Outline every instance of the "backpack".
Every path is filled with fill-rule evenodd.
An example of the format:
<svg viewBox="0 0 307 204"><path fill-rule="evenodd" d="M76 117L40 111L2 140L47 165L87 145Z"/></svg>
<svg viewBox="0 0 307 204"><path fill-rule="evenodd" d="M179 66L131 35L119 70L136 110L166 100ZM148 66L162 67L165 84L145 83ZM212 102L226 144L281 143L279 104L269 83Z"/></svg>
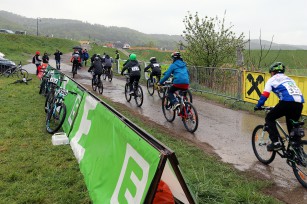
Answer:
<svg viewBox="0 0 307 204"><path fill-rule="evenodd" d="M35 56L33 56L32 61L33 65L35 62Z"/></svg>
<svg viewBox="0 0 307 204"><path fill-rule="evenodd" d="M84 54L84 58L86 61L89 57L89 55L86 51Z"/></svg>

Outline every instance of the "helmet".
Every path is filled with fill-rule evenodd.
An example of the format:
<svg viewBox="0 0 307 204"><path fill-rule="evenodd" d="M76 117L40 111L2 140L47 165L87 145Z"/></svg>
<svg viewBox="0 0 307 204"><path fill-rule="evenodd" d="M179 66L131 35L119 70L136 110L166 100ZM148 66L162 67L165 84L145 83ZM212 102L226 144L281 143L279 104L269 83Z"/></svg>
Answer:
<svg viewBox="0 0 307 204"><path fill-rule="evenodd" d="M171 55L172 59L174 60L181 59L181 55L180 52L173 52Z"/></svg>
<svg viewBox="0 0 307 204"><path fill-rule="evenodd" d="M150 60L150 62L156 62L156 57L151 57Z"/></svg>
<svg viewBox="0 0 307 204"><path fill-rule="evenodd" d="M38 51L36 51L36 55L40 55L40 52Z"/></svg>
<svg viewBox="0 0 307 204"><path fill-rule="evenodd" d="M131 53L129 57L130 60L136 60L136 54L132 53Z"/></svg>
<svg viewBox="0 0 307 204"><path fill-rule="evenodd" d="M281 62L276 62L274 63L270 66L269 73L273 72L280 73L284 73L285 71L285 65Z"/></svg>
<svg viewBox="0 0 307 204"><path fill-rule="evenodd" d="M99 57L95 57L94 60L97 61L99 60Z"/></svg>

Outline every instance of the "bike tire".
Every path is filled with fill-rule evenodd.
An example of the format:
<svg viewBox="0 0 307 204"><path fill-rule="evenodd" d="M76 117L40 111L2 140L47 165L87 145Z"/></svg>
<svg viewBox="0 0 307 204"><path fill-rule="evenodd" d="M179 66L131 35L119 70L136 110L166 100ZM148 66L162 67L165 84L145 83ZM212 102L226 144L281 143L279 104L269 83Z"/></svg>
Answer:
<svg viewBox="0 0 307 204"><path fill-rule="evenodd" d="M47 94L45 102L45 108L44 106L45 110L45 113L48 113L49 112L51 107L52 107L52 105L54 102L54 91L51 91Z"/></svg>
<svg viewBox="0 0 307 204"><path fill-rule="evenodd" d="M143 96L143 91L141 87L141 86L138 85L137 89L135 90L135 94L134 98L135 96L135 101L138 107L141 107L142 106L144 97Z"/></svg>
<svg viewBox="0 0 307 204"><path fill-rule="evenodd" d="M191 91L188 89L186 90L186 94L183 98L184 101L189 101L187 102L193 103L193 99Z"/></svg>
<svg viewBox="0 0 307 204"><path fill-rule="evenodd" d="M276 153L275 151L267 151L267 145L271 143L271 141L269 137L269 133L265 130L264 129L264 125L257 125L253 131L252 136L252 145L253 151L258 160L262 163L267 165L269 164L275 159Z"/></svg>
<svg viewBox="0 0 307 204"><path fill-rule="evenodd" d="M96 79L92 78L92 87L93 91L96 91L97 89L97 85L95 84L95 80Z"/></svg>
<svg viewBox="0 0 307 204"><path fill-rule="evenodd" d="M164 116L168 122L173 122L175 118L176 114L175 116L175 111L173 111L171 107L166 108L168 107L165 106L169 106L170 102L167 96L168 95L165 95L162 100L162 109Z"/></svg>
<svg viewBox="0 0 307 204"><path fill-rule="evenodd" d="M307 142L306 140L302 140L300 143L299 154L301 158L297 158L296 157L295 162L292 162L292 166L293 172L295 176L299 182L303 187L307 188L307 154L306 150L307 148Z"/></svg>
<svg viewBox="0 0 307 204"><path fill-rule="evenodd" d="M104 70L102 74L103 79L106 80L107 74L106 76L106 71Z"/></svg>
<svg viewBox="0 0 307 204"><path fill-rule="evenodd" d="M189 102L185 102L184 105L185 106L181 109L182 119L183 123L185 127L189 132L193 133L197 130L198 126L198 115L197 111L193 105L193 104Z"/></svg>
<svg viewBox="0 0 307 204"><path fill-rule="evenodd" d="M53 134L57 132L62 126L64 122L66 115L66 106L63 102L62 104L56 107L54 111L52 110L48 112L46 122L46 129L48 133Z"/></svg>
<svg viewBox="0 0 307 204"><path fill-rule="evenodd" d="M148 79L147 82L147 90L150 96L152 96L154 93L154 85L151 85L151 83L152 83L150 79Z"/></svg>
<svg viewBox="0 0 307 204"><path fill-rule="evenodd" d="M73 78L75 78L75 76L77 73L77 69L78 69L76 65L74 65L73 68Z"/></svg>
<svg viewBox="0 0 307 204"><path fill-rule="evenodd" d="M17 71L17 77L21 79L26 78L24 79L28 79L28 71L24 69L21 69Z"/></svg>
<svg viewBox="0 0 307 204"><path fill-rule="evenodd" d="M129 102L131 101L131 95L129 93L130 88L129 83L126 83L125 88L125 97L128 103Z"/></svg>
<svg viewBox="0 0 307 204"><path fill-rule="evenodd" d="M113 72L114 71L110 70L110 73L108 77L109 82L111 82L113 78Z"/></svg>
<svg viewBox="0 0 307 204"><path fill-rule="evenodd" d="M46 91L46 82L43 78L40 85L40 87L39 94L44 95L45 95Z"/></svg>
<svg viewBox="0 0 307 204"><path fill-rule="evenodd" d="M101 95L103 92L103 84L101 80L100 83L99 81L97 88L98 86L98 91Z"/></svg>

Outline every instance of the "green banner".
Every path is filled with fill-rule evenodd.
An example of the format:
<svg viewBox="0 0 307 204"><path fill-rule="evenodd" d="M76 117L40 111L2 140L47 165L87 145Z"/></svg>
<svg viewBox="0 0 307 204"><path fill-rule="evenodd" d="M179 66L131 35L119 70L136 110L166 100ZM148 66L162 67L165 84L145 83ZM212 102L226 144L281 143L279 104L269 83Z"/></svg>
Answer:
<svg viewBox="0 0 307 204"><path fill-rule="evenodd" d="M67 90L77 93L76 95L70 93L69 92L67 96L65 96L64 102L66 106L66 111L67 111L65 119L63 124L62 127L65 133L66 133L68 136L70 131L77 113L80 104L83 96L83 91L80 90L75 82L74 82L67 77L65 76L61 86Z"/></svg>
<svg viewBox="0 0 307 204"><path fill-rule="evenodd" d="M143 203L147 194L150 185L153 179L160 160L160 154L158 150L153 147L138 135L129 127L110 111L87 93L84 93L83 98L78 111L73 128L69 136L72 149L80 165L80 169L84 176L87 187L91 198L94 203Z"/></svg>

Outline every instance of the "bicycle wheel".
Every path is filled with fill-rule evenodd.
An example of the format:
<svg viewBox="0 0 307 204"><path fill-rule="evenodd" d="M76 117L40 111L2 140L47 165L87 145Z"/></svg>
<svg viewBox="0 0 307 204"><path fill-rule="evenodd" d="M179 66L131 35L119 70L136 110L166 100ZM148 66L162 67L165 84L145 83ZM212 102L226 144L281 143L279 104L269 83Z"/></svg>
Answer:
<svg viewBox="0 0 307 204"><path fill-rule="evenodd" d="M267 145L271 143L271 141L269 137L269 133L268 132L264 130L264 125L260 125L256 126L252 134L252 146L254 153L258 160L264 164L270 164L275 158L276 154L275 150L271 152L267 151Z"/></svg>
<svg viewBox="0 0 307 204"><path fill-rule="evenodd" d="M8 77L15 75L14 74L14 69L17 69L15 68L11 68L7 69L7 70L3 72L3 76Z"/></svg>
<svg viewBox="0 0 307 204"><path fill-rule="evenodd" d="M77 73L77 66L75 64L73 67L73 79Z"/></svg>
<svg viewBox="0 0 307 204"><path fill-rule="evenodd" d="M61 104L55 107L54 107L48 112L46 122L46 128L47 132L53 134L59 130L64 122L66 115L66 105L63 103L61 103ZM56 105L55 103L54 105Z"/></svg>
<svg viewBox="0 0 307 204"><path fill-rule="evenodd" d="M24 69L21 69L17 71L17 77L21 79L26 78L24 79L28 79L28 71Z"/></svg>
<svg viewBox="0 0 307 204"><path fill-rule="evenodd" d="M110 73L108 77L109 82L111 82L113 78L113 72L114 71L110 70Z"/></svg>
<svg viewBox="0 0 307 204"><path fill-rule="evenodd" d="M147 90L150 96L152 96L154 93L154 86L149 78L147 81Z"/></svg>
<svg viewBox="0 0 307 204"><path fill-rule="evenodd" d="M189 90L190 89L186 90L186 95L183 97L184 101L189 101L187 102L193 103L193 100L191 91Z"/></svg>
<svg viewBox="0 0 307 204"><path fill-rule="evenodd" d="M125 97L128 103L129 101L130 103L131 97L132 96L128 93L130 93L129 89L130 90L129 84L127 83L126 82L125 89Z"/></svg>
<svg viewBox="0 0 307 204"><path fill-rule="evenodd" d="M95 78L92 78L92 87L93 91L96 91L97 87L97 84L95 82Z"/></svg>
<svg viewBox="0 0 307 204"><path fill-rule="evenodd" d="M164 116L168 122L170 122L174 121L175 117L175 111L173 111L170 105L170 102L167 96L168 95L165 95L162 100L162 109Z"/></svg>
<svg viewBox="0 0 307 204"><path fill-rule="evenodd" d="M40 86L39 94L46 96L46 80L42 79Z"/></svg>
<svg viewBox="0 0 307 204"><path fill-rule="evenodd" d="M52 105L54 102L54 91L50 91L47 95L46 97L45 104L45 113L47 113L50 109Z"/></svg>
<svg viewBox="0 0 307 204"><path fill-rule="evenodd" d="M106 73L106 72L107 71L103 70L102 76L105 81L107 76Z"/></svg>
<svg viewBox="0 0 307 204"><path fill-rule="evenodd" d="M103 84L101 80L98 84L98 91L101 95L103 92Z"/></svg>
<svg viewBox="0 0 307 204"><path fill-rule="evenodd" d="M135 90L135 97L134 95L136 103L138 107L142 106L143 102L143 91L141 87L141 86L138 85L137 90Z"/></svg>
<svg viewBox="0 0 307 204"><path fill-rule="evenodd" d="M296 150L295 158L295 162L292 162L292 168L295 176L299 182L303 187L307 188L307 141L303 140L301 143L300 147Z"/></svg>
<svg viewBox="0 0 307 204"><path fill-rule="evenodd" d="M192 133L196 131L198 127L198 115L196 110L194 106L189 102L184 102L185 106L181 109L182 119L184 125L187 130Z"/></svg>

